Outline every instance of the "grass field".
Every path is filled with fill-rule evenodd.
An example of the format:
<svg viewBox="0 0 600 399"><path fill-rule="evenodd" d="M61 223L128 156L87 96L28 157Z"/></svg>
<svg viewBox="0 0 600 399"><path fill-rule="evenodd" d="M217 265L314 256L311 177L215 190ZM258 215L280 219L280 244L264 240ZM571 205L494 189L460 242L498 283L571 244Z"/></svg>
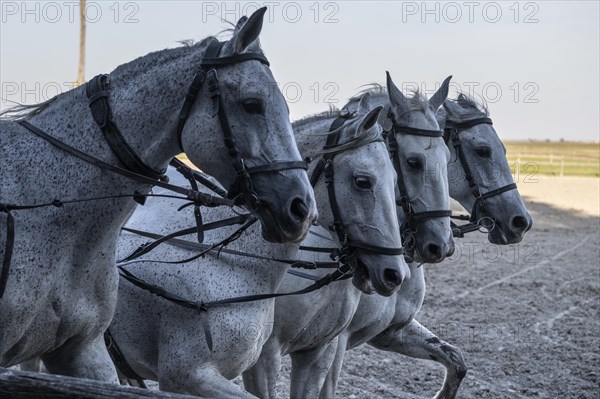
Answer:
<svg viewBox="0 0 600 399"><path fill-rule="evenodd" d="M538 141L505 141L509 163L515 172L518 165L520 175L534 174L562 176L577 176L600 177L600 143L560 142Z"/></svg>
<svg viewBox="0 0 600 399"><path fill-rule="evenodd" d="M567 176L600 177L600 143L560 142L534 141L504 141L507 151L507 157L513 173L517 173L517 164L519 168L519 177L523 178L536 175ZM183 153L177 157L187 162L187 157Z"/></svg>

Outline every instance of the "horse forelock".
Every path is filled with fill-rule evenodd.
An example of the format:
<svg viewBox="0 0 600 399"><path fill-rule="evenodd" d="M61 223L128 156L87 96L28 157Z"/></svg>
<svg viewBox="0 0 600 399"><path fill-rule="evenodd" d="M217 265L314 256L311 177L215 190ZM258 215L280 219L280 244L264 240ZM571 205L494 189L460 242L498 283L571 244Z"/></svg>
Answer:
<svg viewBox="0 0 600 399"><path fill-rule="evenodd" d="M456 106L450 108L444 104L444 108L446 115L446 119L457 123L484 117L489 117L489 111L485 102L477 100L471 96L460 92L456 99L447 99L446 102L451 102Z"/></svg>
<svg viewBox="0 0 600 399"><path fill-rule="evenodd" d="M320 152L323 154L330 153L336 153L355 149L376 141L380 141L382 139L381 128L378 124L369 129L360 131L358 133L355 131L351 134L348 132L341 143L330 149L324 149ZM340 129L343 131L349 127L343 125Z"/></svg>

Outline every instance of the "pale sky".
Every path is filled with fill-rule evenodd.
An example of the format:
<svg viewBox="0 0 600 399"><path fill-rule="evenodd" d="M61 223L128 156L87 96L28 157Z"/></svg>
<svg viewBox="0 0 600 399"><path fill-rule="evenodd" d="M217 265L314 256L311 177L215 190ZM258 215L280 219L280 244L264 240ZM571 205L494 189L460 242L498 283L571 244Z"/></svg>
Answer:
<svg viewBox="0 0 600 399"><path fill-rule="evenodd" d="M599 74L599 8L599 1L467 1L445 2L399 1L270 1L265 2L179 1L88 1L86 79L112 70L117 66L149 52L178 45L178 40L191 39L198 40L227 28L221 18L232 21L264 4L270 7L261 33L261 42L275 75L290 106L292 119L327 109L329 103L340 106L364 84L384 81L388 69L399 87L407 89L416 85L430 95L447 75L454 75L452 95L459 89L486 99L496 128L502 139L599 140ZM10 101L32 103L48 99L76 79L79 41L79 2L75 0L31 2L1 0L0 5L0 110L10 106Z"/></svg>

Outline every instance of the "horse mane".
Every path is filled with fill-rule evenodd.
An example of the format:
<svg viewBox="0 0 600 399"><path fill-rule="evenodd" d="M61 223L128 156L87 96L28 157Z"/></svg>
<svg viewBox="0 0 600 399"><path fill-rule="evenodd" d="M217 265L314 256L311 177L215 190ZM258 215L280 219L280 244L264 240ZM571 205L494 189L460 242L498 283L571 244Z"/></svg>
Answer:
<svg viewBox="0 0 600 399"><path fill-rule="evenodd" d="M376 127L366 130L361 131L359 135L354 135L350 137L344 142L335 146L336 147L326 150L322 149L319 151L321 154L338 152L357 148L370 142L381 139L381 127L377 124ZM292 123L293 130L296 130L311 123L322 121L327 119L336 118L347 113L347 111L338 109L334 106L330 105L329 110L319 113L310 115L303 118ZM336 132L345 127L347 123L345 123L335 131L322 133L304 134L307 136L326 136Z"/></svg>
<svg viewBox="0 0 600 399"><path fill-rule="evenodd" d="M344 142L335 146L335 147L327 149L322 149L321 152L323 154L332 153L336 153L357 148L372 142L377 141L382 139L382 130L380 125L377 124L371 128L367 130L363 130L360 135L354 135Z"/></svg>
<svg viewBox="0 0 600 399"><path fill-rule="evenodd" d="M164 65L189 53L191 48L203 48L207 46L210 41L216 38L216 36L209 36L197 42L189 39L178 41L180 46L175 48L159 50L147 54L121 65L117 66L111 73L116 75L128 73L130 69L138 66L139 64L148 65L153 69ZM0 112L0 120L16 121L25 120L42 112L54 101L61 96L71 91L60 93L45 101L33 104L24 104L16 102L14 106ZM257 40L252 46L252 51L263 53L263 52ZM228 29L222 32L233 31Z"/></svg>
<svg viewBox="0 0 600 399"><path fill-rule="evenodd" d="M370 83L360 87L365 87L355 95L350 98L347 105L358 103L363 94L369 93L372 97L372 98L387 97L388 92L386 87L378 83ZM407 98L409 105L405 112L423 110L421 111L426 112L428 108L428 97L418 89L409 90Z"/></svg>
<svg viewBox="0 0 600 399"><path fill-rule="evenodd" d="M36 115L40 113L44 110L53 102L63 93L60 93L49 99L39 103L29 104L25 104L14 102L16 104L1 112L0 113L0 120L11 121L20 121Z"/></svg>
<svg viewBox="0 0 600 399"><path fill-rule="evenodd" d="M330 104L328 110L323 112L318 113L309 115L302 118L291 123L293 129L300 128L306 125L316 121L333 117L337 117L341 115L342 111L336 108L334 105Z"/></svg>
<svg viewBox="0 0 600 399"><path fill-rule="evenodd" d="M362 85L363 89L349 99L348 104L352 103L359 102L361 97L365 94L368 93L374 98L378 97L387 96L387 88L379 83L370 83L368 84Z"/></svg>

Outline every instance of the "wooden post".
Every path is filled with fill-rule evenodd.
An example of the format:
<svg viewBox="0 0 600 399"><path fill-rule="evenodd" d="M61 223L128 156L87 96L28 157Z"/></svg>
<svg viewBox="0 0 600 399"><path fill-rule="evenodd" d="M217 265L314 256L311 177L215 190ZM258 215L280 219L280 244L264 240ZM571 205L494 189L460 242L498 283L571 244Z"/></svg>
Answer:
<svg viewBox="0 0 600 399"><path fill-rule="evenodd" d="M75 86L79 86L83 84L85 80L84 74L85 72L85 52L86 30L86 12L85 14L86 6L86 0L80 0L80 31L79 54L78 72L76 84Z"/></svg>
<svg viewBox="0 0 600 399"><path fill-rule="evenodd" d="M0 399L37 399L41 398L58 399L132 399L136 398L171 399L197 399L199 397L144 389L107 383L91 380L41 373L27 372L10 369L0 368Z"/></svg>
<svg viewBox="0 0 600 399"><path fill-rule="evenodd" d="M564 177L564 161L565 160L561 159L560 164L560 177Z"/></svg>

